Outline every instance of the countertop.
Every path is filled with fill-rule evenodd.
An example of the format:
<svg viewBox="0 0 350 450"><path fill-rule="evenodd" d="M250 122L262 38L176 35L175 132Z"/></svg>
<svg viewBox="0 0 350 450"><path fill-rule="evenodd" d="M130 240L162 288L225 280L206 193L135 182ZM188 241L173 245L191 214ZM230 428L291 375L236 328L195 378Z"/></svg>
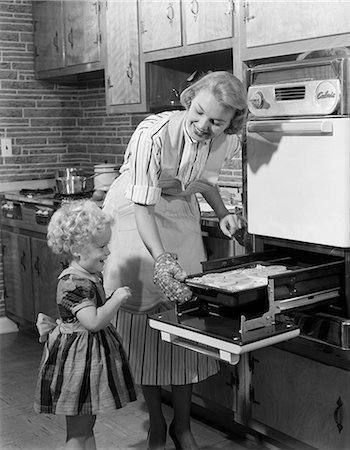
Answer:
<svg viewBox="0 0 350 450"><path fill-rule="evenodd" d="M50 193L37 196L35 195L31 196L21 194L19 191L10 191L8 192L0 192L0 200L4 201L35 204L39 206L51 208L57 208L60 201L55 198L54 193ZM215 214L213 210L208 210L208 208L203 208L206 210L202 211L201 218L202 225L206 227L218 227L218 219ZM234 212L235 208L231 204L228 209Z"/></svg>

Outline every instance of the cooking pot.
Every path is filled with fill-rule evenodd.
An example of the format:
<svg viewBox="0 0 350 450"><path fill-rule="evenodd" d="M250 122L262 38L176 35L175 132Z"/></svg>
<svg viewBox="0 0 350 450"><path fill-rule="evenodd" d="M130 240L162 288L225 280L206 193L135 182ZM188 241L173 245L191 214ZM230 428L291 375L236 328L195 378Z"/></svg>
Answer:
<svg viewBox="0 0 350 450"><path fill-rule="evenodd" d="M104 163L105 164L95 165L94 168L94 190L96 191L98 190L107 191L114 180L118 174L118 170L117 165Z"/></svg>
<svg viewBox="0 0 350 450"><path fill-rule="evenodd" d="M80 193L84 191L86 187L86 182L87 178L83 176L77 175L77 168L66 168L62 174L59 170L56 177L56 188L59 194L69 195L74 194Z"/></svg>

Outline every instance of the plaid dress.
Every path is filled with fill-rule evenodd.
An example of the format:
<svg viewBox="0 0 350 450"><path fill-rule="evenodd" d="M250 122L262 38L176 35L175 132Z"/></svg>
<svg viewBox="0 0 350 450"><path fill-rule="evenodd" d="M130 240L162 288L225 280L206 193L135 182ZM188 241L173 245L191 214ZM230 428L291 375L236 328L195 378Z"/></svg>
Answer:
<svg viewBox="0 0 350 450"><path fill-rule="evenodd" d="M60 319L59 324L49 333L48 338L44 346L35 395L34 410L38 413L73 415L97 414L117 409L136 399L134 385L128 362L119 337L114 327L110 325L97 332L92 332L83 327L76 318L76 312L87 306L93 305L99 307L106 301L101 279L87 272L83 269L73 265L63 271L59 277L57 292L57 300Z"/></svg>

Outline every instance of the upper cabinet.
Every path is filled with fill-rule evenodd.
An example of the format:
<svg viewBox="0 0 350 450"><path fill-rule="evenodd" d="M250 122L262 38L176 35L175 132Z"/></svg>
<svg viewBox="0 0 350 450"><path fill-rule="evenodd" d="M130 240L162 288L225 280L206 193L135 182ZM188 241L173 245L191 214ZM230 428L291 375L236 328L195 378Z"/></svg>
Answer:
<svg viewBox="0 0 350 450"><path fill-rule="evenodd" d="M140 9L141 52L145 53L145 60L163 59L220 50L225 48L232 47L234 7L233 0L177 0L169 1L139 0ZM148 53L167 49L167 53Z"/></svg>
<svg viewBox="0 0 350 450"><path fill-rule="evenodd" d="M138 27L138 4L137 0L127 0L121 1L109 0L103 3L103 30L105 34L104 39L106 46L105 74L107 107L109 112L139 112L146 111L145 100L145 81L144 66L140 64L139 36Z"/></svg>
<svg viewBox="0 0 350 450"><path fill-rule="evenodd" d="M189 45L229 38L233 38L233 9L234 7L233 0L219 0L215 1L205 0L183 0L184 35L186 44Z"/></svg>
<svg viewBox="0 0 350 450"><path fill-rule="evenodd" d="M140 29L142 41L142 51L147 52L181 46L182 45L181 18L181 7L180 0L168 1L160 0L156 3L150 0L140 0Z"/></svg>
<svg viewBox="0 0 350 450"><path fill-rule="evenodd" d="M64 14L65 33L66 65L69 66L80 64L94 63L100 61L100 44L99 5L98 1L65 1L63 10Z"/></svg>
<svg viewBox="0 0 350 450"><path fill-rule="evenodd" d="M94 70L102 68L101 55L100 10L100 2L90 0L86 1L80 0L65 1L61 0L46 1L33 1L34 38L35 52L35 67L37 78L48 78Z"/></svg>
<svg viewBox="0 0 350 450"><path fill-rule="evenodd" d="M59 1L38 1L33 3L34 35L34 48L35 68L37 75L40 71L44 71L64 67L63 24L63 12L62 14L63 4Z"/></svg>
<svg viewBox="0 0 350 450"><path fill-rule="evenodd" d="M249 0L244 2L241 14L243 26L241 43L244 47L242 53L244 60L274 56L349 45L350 39L350 3L339 0L329 1L297 0L293 2L278 0L272 2L268 0Z"/></svg>

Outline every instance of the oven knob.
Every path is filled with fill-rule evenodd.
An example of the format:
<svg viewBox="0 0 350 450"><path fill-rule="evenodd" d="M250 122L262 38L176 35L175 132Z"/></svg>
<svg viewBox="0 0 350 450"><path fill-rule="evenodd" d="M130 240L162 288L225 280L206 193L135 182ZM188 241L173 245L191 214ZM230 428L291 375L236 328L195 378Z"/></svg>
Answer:
<svg viewBox="0 0 350 450"><path fill-rule="evenodd" d="M264 102L264 97L261 91L258 91L254 93L253 98L252 96L249 100L253 106L257 109L262 109Z"/></svg>

